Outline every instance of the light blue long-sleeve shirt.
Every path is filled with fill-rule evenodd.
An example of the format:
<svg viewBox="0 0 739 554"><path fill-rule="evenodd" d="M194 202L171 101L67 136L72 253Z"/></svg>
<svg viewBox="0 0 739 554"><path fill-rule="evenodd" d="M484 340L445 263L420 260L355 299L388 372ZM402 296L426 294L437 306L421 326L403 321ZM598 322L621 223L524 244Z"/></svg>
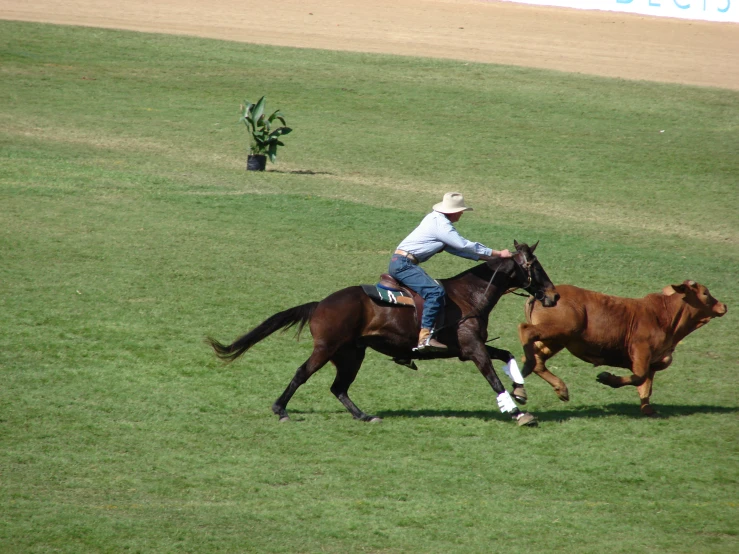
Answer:
<svg viewBox="0 0 739 554"><path fill-rule="evenodd" d="M398 249L411 253L418 259L419 263L427 260L442 250L461 257L477 261L480 255L491 255L493 250L479 243L469 241L461 236L446 216L440 212L432 211L421 222L417 228L413 231L398 245Z"/></svg>

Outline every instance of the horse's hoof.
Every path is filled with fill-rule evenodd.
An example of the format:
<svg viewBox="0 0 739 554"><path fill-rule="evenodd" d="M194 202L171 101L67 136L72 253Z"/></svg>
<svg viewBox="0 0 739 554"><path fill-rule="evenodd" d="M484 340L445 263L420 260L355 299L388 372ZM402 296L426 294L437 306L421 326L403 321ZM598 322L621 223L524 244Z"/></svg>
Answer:
<svg viewBox="0 0 739 554"><path fill-rule="evenodd" d="M416 371L418 370L418 368L414 360L410 359L400 358L392 358L393 362L400 365Z"/></svg>
<svg viewBox="0 0 739 554"><path fill-rule="evenodd" d="M355 416L354 419L357 420L368 423L378 423L382 421L382 418L362 413L363 414L359 416Z"/></svg>
<svg viewBox="0 0 739 554"><path fill-rule="evenodd" d="M568 389L567 391L566 387L565 389L555 389L555 393L560 400L566 402L570 401Z"/></svg>
<svg viewBox="0 0 739 554"><path fill-rule="evenodd" d="M522 405L525 405L527 401L527 394L525 389L523 385L514 385L513 391L511 393L515 401Z"/></svg>
<svg viewBox="0 0 739 554"><path fill-rule="evenodd" d="M596 381L603 384L609 385L610 381L611 376L613 375L608 372L600 372L596 377Z"/></svg>
<svg viewBox="0 0 739 554"><path fill-rule="evenodd" d="M290 417L287 415L283 416L282 415L279 419L279 423L289 422L290 421Z"/></svg>
<svg viewBox="0 0 739 554"><path fill-rule="evenodd" d="M538 422L534 415L526 412L522 412L516 416L516 422L518 426L525 426L534 427L538 426Z"/></svg>

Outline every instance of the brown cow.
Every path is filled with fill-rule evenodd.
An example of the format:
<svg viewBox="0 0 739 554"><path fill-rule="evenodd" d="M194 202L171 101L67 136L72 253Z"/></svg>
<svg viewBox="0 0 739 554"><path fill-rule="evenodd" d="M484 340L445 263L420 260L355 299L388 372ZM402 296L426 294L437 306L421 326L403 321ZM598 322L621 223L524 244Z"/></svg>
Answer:
<svg viewBox="0 0 739 554"><path fill-rule="evenodd" d="M649 403L655 371L665 370L672 363L674 348L685 337L714 318L723 316L727 311L726 305L713 298L707 288L693 281L686 281L679 285L667 285L661 293L650 294L640 299L616 297L568 285L556 285L560 298L556 306L544 308L531 297L525 305L527 323L519 324L519 337L524 349L523 375L527 377L533 371L548 382L562 401L569 401L569 393L566 384L546 368L545 362L565 348L577 357L596 366L604 365L630 369L633 374L627 377L620 377L607 372L599 373L597 381L615 388L630 385L638 387L642 414L650 416L657 415Z"/></svg>

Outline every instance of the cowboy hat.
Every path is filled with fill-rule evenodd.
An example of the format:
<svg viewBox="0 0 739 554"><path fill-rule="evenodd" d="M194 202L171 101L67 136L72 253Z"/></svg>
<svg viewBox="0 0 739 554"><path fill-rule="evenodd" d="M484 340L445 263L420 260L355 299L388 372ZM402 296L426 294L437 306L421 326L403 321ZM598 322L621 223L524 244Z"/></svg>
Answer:
<svg viewBox="0 0 739 554"><path fill-rule="evenodd" d="M434 205L433 210L446 214L451 214L464 211L471 211L473 208L465 206L463 195L457 192L448 192L443 196L443 201Z"/></svg>

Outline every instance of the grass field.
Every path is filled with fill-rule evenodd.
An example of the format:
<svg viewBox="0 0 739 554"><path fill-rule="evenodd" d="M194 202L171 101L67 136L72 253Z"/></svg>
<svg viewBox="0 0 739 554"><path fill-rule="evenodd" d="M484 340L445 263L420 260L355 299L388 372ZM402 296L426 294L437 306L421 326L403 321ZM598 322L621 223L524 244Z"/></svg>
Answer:
<svg viewBox="0 0 739 554"><path fill-rule="evenodd" d="M739 296L739 94L730 91L622 81L473 63L277 48L102 30L0 22L0 482L0 552L11 552L578 553L733 553L739 550L736 315ZM362 410L385 417L379 426L355 422L328 390L334 373L326 367L298 392L290 405L293 422L281 425L268 409L312 349L308 336L274 335L232 365L222 366L202 342L206 334L228 342L279 310L323 297L344 286L372 282L386 269L390 252L446 190L460 190L475 209L457 225L463 235L496 248L540 240L538 256L555 283L571 283L613 294L638 297L692 277L729 305L729 313L683 341L672 367L656 379L653 402L663 419L640 418L635 389L608 389L594 382L597 370L563 353L550 365L569 384L572 402L560 403L546 383L533 376L528 382L529 409L541 419L538 429L519 429L497 411L493 393L471 363L427 362L415 373L370 352L351 393ZM245 172L247 138L237 119L239 103L265 95L295 129L268 173ZM515 326L523 319L523 298L506 297L493 313L489 329L497 344L520 355ZM465 260L438 255L426 267L436 278L451 276L470 266Z"/></svg>

